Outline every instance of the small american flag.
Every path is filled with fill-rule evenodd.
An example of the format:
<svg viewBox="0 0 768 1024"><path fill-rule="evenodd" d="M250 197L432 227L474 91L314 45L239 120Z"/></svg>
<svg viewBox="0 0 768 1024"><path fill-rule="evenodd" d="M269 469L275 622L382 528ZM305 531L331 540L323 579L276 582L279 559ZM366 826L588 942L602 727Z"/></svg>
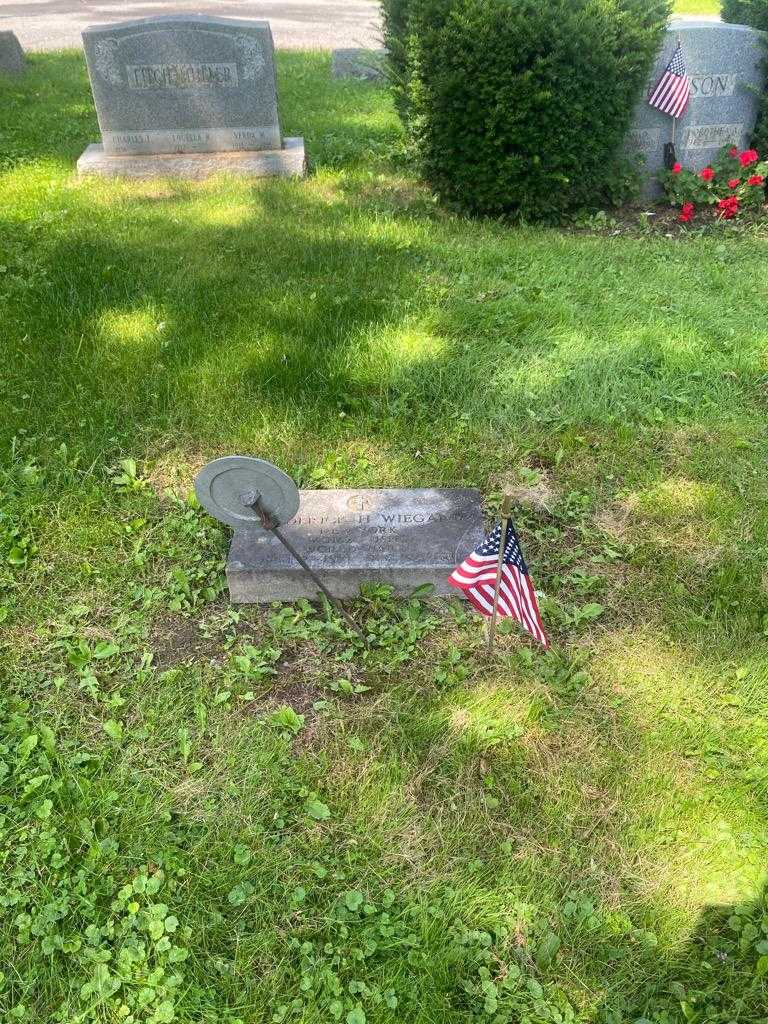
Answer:
<svg viewBox="0 0 768 1024"><path fill-rule="evenodd" d="M681 43L678 41L671 60L663 75L649 96L648 101L651 106L678 119L686 109L690 94L690 83L686 70Z"/></svg>
<svg viewBox="0 0 768 1024"><path fill-rule="evenodd" d="M499 592L498 617L510 617L516 620L546 648L550 644L544 630L533 585L523 558L518 538L512 522L508 521ZM471 604L482 614L488 617L492 615L502 528L500 522L486 537L481 545L458 566L449 577L449 583L464 592Z"/></svg>

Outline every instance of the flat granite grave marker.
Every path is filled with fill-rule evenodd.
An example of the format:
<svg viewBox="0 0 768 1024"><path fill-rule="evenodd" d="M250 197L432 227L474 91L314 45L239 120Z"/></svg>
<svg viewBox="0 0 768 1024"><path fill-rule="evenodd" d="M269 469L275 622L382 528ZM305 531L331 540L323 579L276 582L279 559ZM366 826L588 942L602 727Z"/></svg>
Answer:
<svg viewBox="0 0 768 1024"><path fill-rule="evenodd" d="M219 18L203 15L168 15L87 28L83 33L85 55L103 143L89 146L78 162L78 173L138 178L164 176L203 178L219 171L255 176L303 174L305 164L303 139L282 139L279 123L272 37L269 22Z"/></svg>
<svg viewBox="0 0 768 1024"><path fill-rule="evenodd" d="M21 74L25 68L25 57L23 49L16 35L12 31L2 30L0 34L0 73L13 74Z"/></svg>
<svg viewBox="0 0 768 1024"><path fill-rule="evenodd" d="M366 81L382 81L386 80L385 69L386 50L382 49L372 49L357 48L341 48L332 50L332 59L331 74L334 79L354 79Z"/></svg>
<svg viewBox="0 0 768 1024"><path fill-rule="evenodd" d="M648 105L647 94L662 76L680 37L690 85L690 101L685 112L675 124L675 142L677 161L697 171L708 165L722 146L733 143L741 149L747 147L756 121L764 79L762 33L748 27L692 18L672 19L645 91L636 106L632 126L625 142L626 154L643 158L644 196L650 198L661 194L656 175L664 168L663 146L672 139L672 118Z"/></svg>
<svg viewBox="0 0 768 1024"><path fill-rule="evenodd" d="M299 550L335 598L354 598L364 582L391 584L397 594L405 596L424 583L433 583L436 595L457 596L458 592L447 583L448 574L482 541L484 534L479 492L474 489L363 489L355 490L302 490L299 512L282 527L282 533ZM231 600L237 603L258 603L316 597L318 588L273 535L263 529L236 529L231 545L226 571Z"/></svg>

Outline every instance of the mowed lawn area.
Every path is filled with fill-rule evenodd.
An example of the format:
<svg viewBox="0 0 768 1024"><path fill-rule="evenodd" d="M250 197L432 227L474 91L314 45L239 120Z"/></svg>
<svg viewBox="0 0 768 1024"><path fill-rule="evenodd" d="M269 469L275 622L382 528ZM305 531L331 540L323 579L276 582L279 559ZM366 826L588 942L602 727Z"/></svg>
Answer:
<svg viewBox="0 0 768 1024"><path fill-rule="evenodd" d="M305 181L119 184L75 179L75 159L99 135L81 55L33 55L28 76L0 83L0 673L0 1009L10 1022L378 1022L394 1024L765 1021L768 933L764 883L768 845L768 511L766 478L768 385L768 241L761 230L658 233L601 229L564 232L470 221L441 209L411 174L387 91L371 85L331 82L327 54L278 55L284 134L305 136L313 170ZM364 645L325 607L230 608L223 585L227 534L190 499L193 474L208 459L237 451L277 461L304 486L478 486L492 515L505 488L516 494L516 519L554 644L546 655L506 627L488 660L480 620L458 601L397 600L372 587L351 608L367 634Z"/></svg>
<svg viewBox="0 0 768 1024"><path fill-rule="evenodd" d="M706 15L708 16L720 14L720 0L675 0L673 7L675 15L693 17L697 15Z"/></svg>

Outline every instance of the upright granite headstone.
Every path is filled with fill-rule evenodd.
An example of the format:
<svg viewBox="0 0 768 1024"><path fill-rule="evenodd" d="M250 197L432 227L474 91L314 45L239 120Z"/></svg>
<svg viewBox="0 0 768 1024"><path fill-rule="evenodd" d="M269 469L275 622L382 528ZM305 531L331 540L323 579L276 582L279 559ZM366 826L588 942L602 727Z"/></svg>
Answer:
<svg viewBox="0 0 768 1024"><path fill-rule="evenodd" d="M272 34L267 21L248 21L197 15L170 15L89 28L83 32L84 48L103 144L89 146L78 163L78 172L129 177L177 176L202 177L224 170L247 175L300 174L304 168L303 139L282 139L279 125Z"/></svg>
<svg viewBox="0 0 768 1024"><path fill-rule="evenodd" d="M760 33L749 27L699 19L672 19L643 97L638 102L626 146L627 154L644 157L645 196L651 197L661 193L656 176L664 167L663 154L664 144L672 140L672 118L647 104L648 91L655 86L670 60L678 38L681 42L690 85L690 101L684 115L675 123L675 143L677 159L686 166L698 170L708 165L721 146L732 143L742 149L748 145L756 120L764 77L762 66L764 52Z"/></svg>
<svg viewBox="0 0 768 1024"><path fill-rule="evenodd" d="M298 514L281 528L283 534L293 543L336 598L356 597L363 582L389 583L399 595L406 595L419 585L433 583L436 594L458 596L447 580L448 575L482 540L484 534L479 492L472 489L362 489L358 490L303 490ZM317 587L274 536L261 528L235 530L226 569L231 599L239 603L282 601L316 597Z"/></svg>
<svg viewBox="0 0 768 1024"><path fill-rule="evenodd" d="M24 71L25 63L24 52L18 39L13 31L0 31L0 73L13 74L20 74Z"/></svg>

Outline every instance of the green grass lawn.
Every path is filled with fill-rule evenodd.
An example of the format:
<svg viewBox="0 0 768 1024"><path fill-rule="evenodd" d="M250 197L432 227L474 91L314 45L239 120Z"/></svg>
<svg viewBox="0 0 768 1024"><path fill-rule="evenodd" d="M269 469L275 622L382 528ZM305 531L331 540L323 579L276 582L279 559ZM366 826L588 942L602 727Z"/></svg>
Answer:
<svg viewBox="0 0 768 1024"><path fill-rule="evenodd" d="M704 15L719 15L720 11L720 0L674 0L674 14L679 15L692 16L701 14Z"/></svg>
<svg viewBox="0 0 768 1024"><path fill-rule="evenodd" d="M571 234L474 222L441 211L409 174L387 93L365 84L331 83L326 55L279 55L284 133L305 135L313 169L306 181L119 184L75 179L75 158L99 134L80 56L34 56L28 77L0 84L0 657L0 1019L4 1022L325 1022L411 1024L765 1022L768 915L763 888L768 847L768 588L767 573L768 244L763 234ZM458 602L397 601L371 588L352 609L368 635L364 647L322 608L230 609L222 591L226 534L189 500L192 475L205 460L236 451L275 460L306 486L477 485L493 511L506 487L519 496L517 520L554 643L544 655L504 628L493 660L484 656L482 624Z"/></svg>

